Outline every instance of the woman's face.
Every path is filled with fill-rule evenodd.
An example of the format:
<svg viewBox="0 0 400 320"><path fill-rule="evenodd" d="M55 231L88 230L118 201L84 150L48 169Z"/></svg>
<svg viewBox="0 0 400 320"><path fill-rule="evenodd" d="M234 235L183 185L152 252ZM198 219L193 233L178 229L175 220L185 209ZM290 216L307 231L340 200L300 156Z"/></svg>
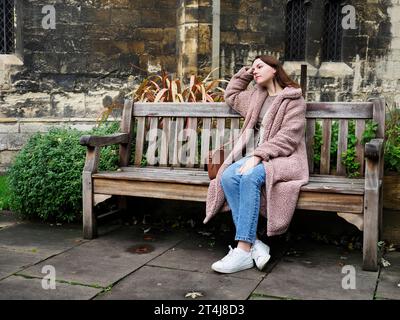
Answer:
<svg viewBox="0 0 400 320"><path fill-rule="evenodd" d="M264 62L260 59L258 57L253 63L252 67L254 68L253 77L254 75L254 80L259 84L264 84L273 78L276 71L276 69L275 69Z"/></svg>

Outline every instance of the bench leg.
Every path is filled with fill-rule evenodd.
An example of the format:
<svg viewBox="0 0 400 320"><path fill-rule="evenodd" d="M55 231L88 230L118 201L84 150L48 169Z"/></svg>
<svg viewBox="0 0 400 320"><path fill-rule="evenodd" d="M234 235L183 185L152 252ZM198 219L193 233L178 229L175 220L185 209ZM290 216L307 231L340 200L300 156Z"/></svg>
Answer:
<svg viewBox="0 0 400 320"><path fill-rule="evenodd" d="M94 212L94 199L92 181L92 172L83 172L83 185L82 183L83 190L83 239L92 239L97 237L97 227L96 218Z"/></svg>
<svg viewBox="0 0 400 320"><path fill-rule="evenodd" d="M119 213L120 211L120 215L123 220L123 221L128 219L127 214L127 203L128 201L127 196L118 196L117 202Z"/></svg>
<svg viewBox="0 0 400 320"><path fill-rule="evenodd" d="M383 239L383 180L382 183L380 187L379 204L379 222L378 220L379 226L378 225L379 230L379 239Z"/></svg>
<svg viewBox="0 0 400 320"><path fill-rule="evenodd" d="M364 199L364 223L363 246L363 270L370 271L376 271L378 268L378 241L379 231L380 209L380 188L374 188L372 189L366 189Z"/></svg>

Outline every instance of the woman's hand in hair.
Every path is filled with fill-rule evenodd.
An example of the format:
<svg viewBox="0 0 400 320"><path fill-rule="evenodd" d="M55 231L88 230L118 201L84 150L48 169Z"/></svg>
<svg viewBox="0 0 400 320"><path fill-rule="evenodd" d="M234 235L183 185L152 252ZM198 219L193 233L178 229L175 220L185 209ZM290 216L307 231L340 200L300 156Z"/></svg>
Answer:
<svg viewBox="0 0 400 320"><path fill-rule="evenodd" d="M242 174L246 174L246 172L256 166L261 162L261 158L257 156L251 156L238 170L239 173Z"/></svg>
<svg viewBox="0 0 400 320"><path fill-rule="evenodd" d="M252 67L246 67L246 70L248 74L253 76L254 68L255 67L250 66Z"/></svg>

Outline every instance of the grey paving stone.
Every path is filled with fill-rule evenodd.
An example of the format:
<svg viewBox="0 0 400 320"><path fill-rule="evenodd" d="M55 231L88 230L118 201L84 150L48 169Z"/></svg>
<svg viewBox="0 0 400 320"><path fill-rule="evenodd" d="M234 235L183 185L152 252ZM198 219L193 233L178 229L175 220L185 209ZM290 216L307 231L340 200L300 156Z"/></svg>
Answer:
<svg viewBox="0 0 400 320"><path fill-rule="evenodd" d="M303 242L294 246L303 253L296 255L294 254L284 257L272 271L260 284L253 293L275 297L295 299L373 299L378 273L379 272L369 272L361 270L362 262L362 256L361 252L352 252L342 256L343 252L339 249L332 246L315 244L310 242ZM346 265L353 266L356 274L355 289L342 289L342 281L344 277L348 276L348 272L342 273L342 268Z"/></svg>
<svg viewBox="0 0 400 320"><path fill-rule="evenodd" d="M196 300L200 299L222 299L242 300L247 299L258 283L258 280L243 279L226 275L221 275L195 272L164 268L156 267L144 266L137 271L114 286L109 292L99 295L94 299L142 299L169 300L173 299L180 300L192 300L192 298L185 298L185 295L190 292L198 292L202 294L202 297L197 297Z"/></svg>
<svg viewBox="0 0 400 320"><path fill-rule="evenodd" d="M57 280L61 280L77 282L83 284L107 287L129 274L164 252L174 246L185 237L185 234L179 233L164 234L152 235L150 240L144 240L143 231L133 228L122 228L108 234L73 248L27 269L23 270L20 274L31 276L41 276L41 270L44 265L51 265L55 267L57 275ZM155 250L143 254L132 253L130 249L147 245ZM145 235L147 239L151 235Z"/></svg>
<svg viewBox="0 0 400 320"><path fill-rule="evenodd" d="M38 253L4 249L5 248L0 248L0 279L2 279L18 271L19 271L25 267L29 266L41 261L44 257Z"/></svg>
<svg viewBox="0 0 400 320"><path fill-rule="evenodd" d="M189 241L183 241L176 246L166 252L155 259L148 263L148 265L171 268L190 271L194 271L211 273L215 273L211 268L212 263L222 258L227 254L229 250L228 246L236 247L235 241L226 237L216 240L206 236L191 234ZM276 243L271 249L272 258L271 259L263 271L259 271L256 267L236 273L231 274L229 276L247 279L262 279L266 273L270 272L277 262L282 253L285 248L280 244Z"/></svg>
<svg viewBox="0 0 400 320"><path fill-rule="evenodd" d="M5 211L0 211L0 229L16 225L16 224L23 223L21 219L20 219L14 214L10 211L7 211L3 210Z"/></svg>
<svg viewBox="0 0 400 320"><path fill-rule="evenodd" d="M42 286L42 279L29 279L18 276L12 276L0 281L0 300L85 300L90 299L101 291L101 289L77 285L73 285L65 283L56 283L55 289L44 290Z"/></svg>
<svg viewBox="0 0 400 320"><path fill-rule="evenodd" d="M248 299L249 300L285 300L284 298L276 297L267 296L263 295L252 294Z"/></svg>
<svg viewBox="0 0 400 320"><path fill-rule="evenodd" d="M378 284L375 299L385 299L400 300L400 252L390 252L385 255L385 259L390 262L390 266L385 267L381 267L381 270Z"/></svg>
<svg viewBox="0 0 400 320"><path fill-rule="evenodd" d="M56 254L83 242L81 229L79 225L60 226L37 223L23 223L0 230L0 247L15 250L19 250L27 252L32 252L32 251L49 255Z"/></svg>

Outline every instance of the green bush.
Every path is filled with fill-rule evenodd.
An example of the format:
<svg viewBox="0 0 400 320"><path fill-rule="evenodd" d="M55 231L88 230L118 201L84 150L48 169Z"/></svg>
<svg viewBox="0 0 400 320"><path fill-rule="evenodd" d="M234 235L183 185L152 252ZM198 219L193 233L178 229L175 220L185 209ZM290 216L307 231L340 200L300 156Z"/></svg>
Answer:
<svg viewBox="0 0 400 320"><path fill-rule="evenodd" d="M400 173L400 109L393 105L391 107L387 106L387 110L385 128L385 144L384 163L385 171L391 171L395 172Z"/></svg>
<svg viewBox="0 0 400 320"><path fill-rule="evenodd" d="M3 176L5 175L1 176L0 177L0 210L6 210L10 209L10 192L7 180L7 176Z"/></svg>
<svg viewBox="0 0 400 320"><path fill-rule="evenodd" d="M348 123L347 147L347 151L342 153L342 163L346 169L346 175L351 178L359 176L359 169L361 165L357 160L355 147L357 142L357 138L355 134L355 121L351 119ZM337 167L337 153L338 145L339 123L336 119L332 123L331 135L330 158L330 166L331 170L335 171ZM322 135L322 127L318 120L316 124L313 151L314 149L314 154L313 159L315 168L319 169L321 157ZM376 137L377 123L370 119L366 121L366 128L362 135L362 139L361 144L364 144Z"/></svg>
<svg viewBox="0 0 400 320"><path fill-rule="evenodd" d="M27 218L39 218L43 220L70 222L80 219L82 215L82 172L85 160L86 148L79 144L80 136L87 134L95 134L99 135L115 133L119 130L119 123L113 123L107 122L98 127L86 132L68 128L53 128L46 133L37 133L33 135L18 154L9 171L8 177L11 196L10 202L11 210ZM118 145L101 148L101 153L99 165L99 170L115 170L118 166Z"/></svg>

